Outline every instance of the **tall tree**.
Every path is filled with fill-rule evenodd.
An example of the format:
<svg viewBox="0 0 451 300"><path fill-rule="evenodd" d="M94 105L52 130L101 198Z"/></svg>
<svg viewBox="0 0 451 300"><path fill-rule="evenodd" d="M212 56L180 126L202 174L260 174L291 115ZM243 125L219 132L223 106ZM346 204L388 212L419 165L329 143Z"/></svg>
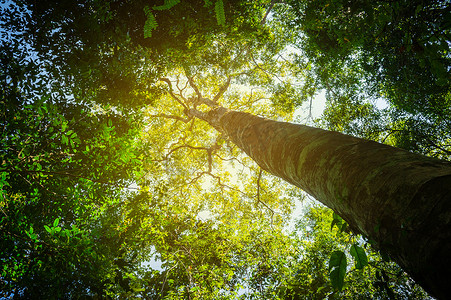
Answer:
<svg viewBox="0 0 451 300"><path fill-rule="evenodd" d="M143 252L155 247L166 267L165 272L140 273L130 267L137 256L146 257L142 252L115 253L113 244L106 276L91 274L85 278L99 278L99 295L117 292L125 296L135 288L159 282L143 294L171 297L214 296L224 290L235 291L247 270L235 258L244 257L249 260L266 257L267 247L255 247L243 252L243 246L260 235L248 231L249 224L262 228L282 225L283 220L274 216L274 207L289 212L289 204L253 165L249 169L251 174L259 174L256 180L249 180L248 174L240 174L246 183L239 187L227 185L222 179L228 177L223 167L221 176L211 170L228 159L240 162L236 148L223 146L229 138L258 162L261 167L306 190L343 215L353 229L374 238L380 247L389 250L397 261L434 293L440 296L442 289L425 278L432 270L423 270L422 262L437 251L443 254L449 249L448 227L442 232L433 232L430 238L437 245L420 249L424 257L410 251L427 231L440 220L427 217L449 210L440 198L435 206L426 205L422 195L432 197L438 194L426 191L447 178L449 168L446 163L436 162L387 147L316 129L271 121L220 107L218 103L227 103L228 107L279 118L294 108L293 95L312 96L309 83L302 85L299 93L285 78L278 77L279 86L271 88L276 74L282 76L291 64L278 55L285 45L282 29L271 31L261 26L261 19L266 11L265 6L248 5L247 1L230 1L223 8L232 21L224 27L223 20L214 16L212 1L200 1L192 5L187 1L165 1L166 5L147 8L144 2L88 1L80 3L59 3L29 1L24 17L30 23L25 25L13 13L5 15L7 26L23 25L25 34L20 35L39 55L41 65L50 76L53 91L67 92L69 107L75 102L87 103L89 111L102 115L106 111L124 119L148 105L145 117L149 125L141 134L150 133L149 150L138 143L146 157L154 161L140 163L126 152L134 144L133 132L127 132L125 144L117 144L110 138L113 124L107 122L102 131L103 143L97 144L94 133L93 143L112 152L113 160L99 149L91 160L82 160L82 167L72 166L71 170L85 170L98 159L104 162L91 171L112 176L113 183L136 183L144 194L126 197L122 194L111 201L101 202L87 193L94 209L101 204L97 214L105 216L107 227L97 223L86 227L86 233L92 233L94 241L103 237L101 229L116 228L124 248L144 245ZM48 230L42 226L38 237L25 221L19 234L24 243L5 252L3 259L8 260L17 249L28 254L26 245L31 238L41 244L61 230L56 212L47 217ZM31 182L22 181L21 191L9 175L34 172L43 173L29 152L26 161L33 165L14 170L12 159L5 173L4 186L13 183L7 190L8 199L14 199L15 194L26 195ZM194 221L208 201L216 222L225 226ZM65 182L58 194L70 193L75 200L89 188L79 184L80 191L64 190L72 182ZM120 160L131 162L135 171L125 174L120 171ZM11 90L20 94L27 90L5 75L5 82L14 86ZM208 259L202 259L203 241L193 242L197 238L209 239ZM204 119L224 134L221 138L216 135L196 118ZM14 268L8 268L6 283L14 283L17 279ZM32 272L26 274L31 278L43 270L39 258ZM15 223L8 219L15 205L9 205L10 210L3 220L12 229ZM19 136L13 127L10 134L2 140L11 142ZM215 188L205 189L204 177L210 178ZM7 155L21 154L23 148L5 151ZM443 174L424 174L436 166ZM223 243L231 248L230 256L224 256ZM26 270L28 256L22 255L22 269ZM272 242L271 231L265 231L264 240ZM205 281L217 284L206 289L200 284ZM225 279L215 281L218 275L232 274ZM396 165L400 160L406 171L399 171ZM381 188L388 180L392 181L389 189ZM32 153L37 143L26 144ZM49 184L45 178L36 185ZM40 206L45 207L41 197L37 197ZM230 88L231 82L238 84L235 90ZM61 144L72 143L61 137ZM61 147L56 143L51 154ZM67 224L73 222L68 212ZM412 256L421 261L407 261ZM22 99L13 95L8 100ZM263 215L257 207L265 207ZM441 264L434 259L434 268ZM232 154L224 160L223 153ZM151 14L156 20L150 25ZM23 202L28 212L29 202ZM260 261L251 266L263 266ZM85 125L86 131L95 126ZM179 277L179 282L168 281ZM58 166L56 160L50 169ZM167 36L163 43L156 42ZM394 199L397 192L401 200ZM147 22L146 32L141 31ZM445 219L443 226L450 226ZM98 178L91 174L88 179Z"/></svg>
<svg viewBox="0 0 451 300"><path fill-rule="evenodd" d="M192 109L187 112L206 121L212 126L225 134L239 147L258 163L261 168L301 188L335 211L347 221L353 230L375 240L378 247L385 250L427 290L437 297L445 298L450 277L447 271L451 263L449 256L451 249L451 221L449 217L450 206L449 195L451 187L451 163L414 154L378 143L302 125L273 121L241 112L231 111L200 95L198 99L212 108L207 113Z"/></svg>

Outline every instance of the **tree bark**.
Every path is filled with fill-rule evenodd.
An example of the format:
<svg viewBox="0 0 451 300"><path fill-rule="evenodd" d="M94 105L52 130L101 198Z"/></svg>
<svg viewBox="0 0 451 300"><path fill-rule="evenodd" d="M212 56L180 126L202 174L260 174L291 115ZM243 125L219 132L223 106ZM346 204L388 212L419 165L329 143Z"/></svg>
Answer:
<svg viewBox="0 0 451 300"><path fill-rule="evenodd" d="M353 230L375 241L378 248L384 251L433 296L444 299L449 295L449 290L451 263L451 163L419 155L372 141L365 140L338 133L296 124L269 120L246 113L232 111L219 107L206 114L203 119L225 134L239 147L258 163L260 167L302 189L324 204L332 209L345 219Z"/></svg>

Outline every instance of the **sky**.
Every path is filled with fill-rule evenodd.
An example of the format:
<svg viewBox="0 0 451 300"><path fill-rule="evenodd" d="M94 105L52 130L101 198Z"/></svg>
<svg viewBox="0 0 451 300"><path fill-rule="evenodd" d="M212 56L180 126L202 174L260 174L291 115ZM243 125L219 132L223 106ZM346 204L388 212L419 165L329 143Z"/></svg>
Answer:
<svg viewBox="0 0 451 300"><path fill-rule="evenodd" d="M314 97L310 102L305 102L300 108L296 109L294 115L295 119L299 119L302 124L307 124L311 123L313 119L319 118L323 112L325 108L326 99L325 96L325 91L322 91ZM311 111L311 117L309 115ZM309 109L311 105L311 110Z"/></svg>

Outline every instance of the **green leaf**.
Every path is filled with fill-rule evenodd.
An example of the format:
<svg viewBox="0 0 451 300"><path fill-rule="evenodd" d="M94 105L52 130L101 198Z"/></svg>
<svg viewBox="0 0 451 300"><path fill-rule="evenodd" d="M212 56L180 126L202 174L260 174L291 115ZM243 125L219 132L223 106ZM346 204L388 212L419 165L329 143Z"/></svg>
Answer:
<svg viewBox="0 0 451 300"><path fill-rule="evenodd" d="M334 251L331 255L329 262L329 275L331 282L332 287L340 291L342 290L346 273L347 261L345 253L341 251Z"/></svg>
<svg viewBox="0 0 451 300"><path fill-rule="evenodd" d="M344 223L342 224L340 230L341 232L345 232L347 228L348 224L346 222L342 222Z"/></svg>
<svg viewBox="0 0 451 300"><path fill-rule="evenodd" d="M59 218L56 218L53 224L53 228L54 227L58 226L59 222Z"/></svg>
<svg viewBox="0 0 451 300"><path fill-rule="evenodd" d="M225 18L224 5L222 0L217 0L215 3L215 9L216 17L218 25L225 25Z"/></svg>
<svg viewBox="0 0 451 300"><path fill-rule="evenodd" d="M367 256L364 249L358 245L356 244L354 244L351 246L350 253L354 258L355 262L355 266L357 269L361 269L368 265L368 261Z"/></svg>
<svg viewBox="0 0 451 300"><path fill-rule="evenodd" d="M156 19L152 12L150 10L148 6L144 6L144 11L147 17L147 19L144 26L144 38L148 38L151 37L152 33L152 32L158 25L156 21Z"/></svg>
<svg viewBox="0 0 451 300"><path fill-rule="evenodd" d="M180 0L165 0L163 5L157 6L155 6L151 7L155 10L167 10L171 8L180 2Z"/></svg>
<svg viewBox="0 0 451 300"><path fill-rule="evenodd" d="M61 136L62 138L62 143L66 145L67 145L69 140L68 140L67 136L63 135Z"/></svg>
<svg viewBox="0 0 451 300"><path fill-rule="evenodd" d="M336 219L332 220L331 225L331 230L333 230L333 228L336 224L338 228L340 228L341 226L341 225L338 220L334 220Z"/></svg>
<svg viewBox="0 0 451 300"><path fill-rule="evenodd" d="M344 231L347 226L347 225L339 215L334 212L333 213L333 219L331 223L331 231L336 224L337 227L341 232Z"/></svg>
<svg viewBox="0 0 451 300"><path fill-rule="evenodd" d="M388 253L384 251L380 251L381 259L382 257L383 261L388 262L390 261L390 258L388 254L386 254Z"/></svg>
<svg viewBox="0 0 451 300"><path fill-rule="evenodd" d="M52 233L52 230L46 225L44 225L45 230L50 233Z"/></svg>

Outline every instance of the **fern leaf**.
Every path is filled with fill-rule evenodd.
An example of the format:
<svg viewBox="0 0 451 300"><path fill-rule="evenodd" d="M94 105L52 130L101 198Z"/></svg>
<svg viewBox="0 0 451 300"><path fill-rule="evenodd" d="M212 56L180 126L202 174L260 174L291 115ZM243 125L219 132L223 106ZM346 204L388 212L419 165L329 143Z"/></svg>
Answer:
<svg viewBox="0 0 451 300"><path fill-rule="evenodd" d="M156 10L167 10L171 8L180 2L180 0L165 0L163 5L158 6L154 6L153 9Z"/></svg>
<svg viewBox="0 0 451 300"><path fill-rule="evenodd" d="M152 33L152 32L158 25L156 21L155 17L148 6L144 6L144 11L147 17L147 19L144 25L144 38L147 38L151 37Z"/></svg>
<svg viewBox="0 0 451 300"><path fill-rule="evenodd" d="M151 12L149 6L146 5L143 9L146 16L149 16L147 15L151 14Z"/></svg>
<svg viewBox="0 0 451 300"><path fill-rule="evenodd" d="M215 4L215 9L216 17L218 25L225 25L225 18L224 5L222 0L217 0Z"/></svg>

